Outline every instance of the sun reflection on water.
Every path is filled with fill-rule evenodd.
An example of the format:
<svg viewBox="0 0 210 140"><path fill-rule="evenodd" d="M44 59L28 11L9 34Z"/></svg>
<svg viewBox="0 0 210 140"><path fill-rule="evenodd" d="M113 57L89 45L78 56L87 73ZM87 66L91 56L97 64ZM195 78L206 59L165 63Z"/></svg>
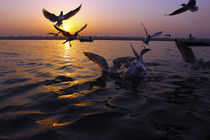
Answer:
<svg viewBox="0 0 210 140"><path fill-rule="evenodd" d="M66 42L65 45L65 53L64 57L66 60L64 61L70 61L69 56L70 49L70 45L69 42Z"/></svg>

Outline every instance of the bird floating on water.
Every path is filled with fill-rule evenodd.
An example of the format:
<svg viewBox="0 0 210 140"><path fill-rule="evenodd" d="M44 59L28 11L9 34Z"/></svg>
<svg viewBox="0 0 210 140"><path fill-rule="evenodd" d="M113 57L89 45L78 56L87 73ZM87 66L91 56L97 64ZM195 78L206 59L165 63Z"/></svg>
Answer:
<svg viewBox="0 0 210 140"><path fill-rule="evenodd" d="M171 16L179 14L185 12L189 10L189 11L194 12L198 10L198 7L196 5L196 0L188 0L190 1L186 4L183 3L181 6L183 6L179 9L178 9L171 13L165 16Z"/></svg>
<svg viewBox="0 0 210 140"><path fill-rule="evenodd" d="M86 56L91 60L97 64L98 64L98 65L101 69L103 74L113 77L118 77L119 75L118 69L119 71L121 67L121 66L128 61L129 62L133 61L137 58L133 57L120 57L113 60L113 66L109 67L108 63L107 63L106 59L99 55L89 52L84 52L85 56Z"/></svg>
<svg viewBox="0 0 210 140"><path fill-rule="evenodd" d="M78 39L76 38L80 35L78 34L87 27L87 24L85 24L82 28L73 34L72 34L69 32L63 30L54 25L54 26L57 30L63 34L63 36L67 38L65 42L62 44L64 44L69 41L70 47L71 45L70 41L72 41L76 39Z"/></svg>
<svg viewBox="0 0 210 140"><path fill-rule="evenodd" d="M201 68L204 70L209 70L210 68L210 61L204 62L204 60L202 58L198 60L196 58L192 50L189 46L182 43L176 40L174 41L176 41L176 45L182 56L185 62L191 64L191 69L193 70L197 70Z"/></svg>
<svg viewBox="0 0 210 140"><path fill-rule="evenodd" d="M54 15L56 14L51 13L44 9L42 11L45 17L51 21L52 22L58 22L54 25L59 27L63 24L62 21L65 20L69 19L70 18L79 12L80 8L81 8L82 4L80 6L64 15L63 16L63 11L61 11L59 16Z"/></svg>
<svg viewBox="0 0 210 140"><path fill-rule="evenodd" d="M147 48L143 48L140 52L140 54L137 53L132 44L130 44L132 50L136 58L136 61L133 61L132 63L128 61L127 62L128 65L127 66L126 71L124 75L126 77L130 79L132 77L137 77L137 78L142 76L147 69L146 69L144 60L143 59L143 55L147 52L151 50L152 49Z"/></svg>
<svg viewBox="0 0 210 140"><path fill-rule="evenodd" d="M162 31L158 32L152 35L149 35L145 26L143 23L141 23L145 31L146 35L146 37L143 41L143 43L146 43L144 44L149 45L149 43L151 40L153 38L162 34L164 32Z"/></svg>

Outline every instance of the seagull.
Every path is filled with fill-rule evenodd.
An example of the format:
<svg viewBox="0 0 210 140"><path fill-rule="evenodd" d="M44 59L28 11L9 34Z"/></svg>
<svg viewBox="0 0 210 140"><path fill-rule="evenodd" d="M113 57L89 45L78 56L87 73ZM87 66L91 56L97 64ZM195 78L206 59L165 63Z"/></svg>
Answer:
<svg viewBox="0 0 210 140"><path fill-rule="evenodd" d="M143 48L140 52L140 53L139 55L133 47L131 43L130 45L132 50L136 58L136 61L131 62L127 61L125 66L126 68L126 69L122 75L124 80L125 79L131 80L133 79L140 78L144 77L144 75L146 71L147 70L145 66L145 62L143 60L143 55L147 52L151 50L152 49L147 48Z"/></svg>
<svg viewBox="0 0 210 140"><path fill-rule="evenodd" d="M72 34L69 32L63 30L54 25L54 26L57 30L63 34L63 36L67 38L65 42L62 44L64 44L69 41L70 47L71 45L70 41L72 41L76 39L78 39L76 38L80 35L78 34L87 27L87 24L85 24L82 28L73 34Z"/></svg>
<svg viewBox="0 0 210 140"><path fill-rule="evenodd" d="M132 63L127 61L128 66L126 70L127 75L128 73L131 74L135 74L139 75L139 73L145 72L147 70L145 66L144 67L145 63L143 59L143 55L147 52L151 50L152 49L147 48L143 48L140 52L140 54L137 53L132 44L130 44L132 50L136 58L136 59L137 60Z"/></svg>
<svg viewBox="0 0 210 140"><path fill-rule="evenodd" d="M79 7L71 11L64 15L63 16L63 11L61 11L59 16L54 15L56 14L51 13L44 9L42 11L45 17L51 21L52 22L58 22L54 25L57 26L58 26L58 27L62 25L62 21L65 20L69 19L70 18L76 14L77 14L80 9L82 5L82 3Z"/></svg>
<svg viewBox="0 0 210 140"><path fill-rule="evenodd" d="M146 37L143 41L143 43L147 44L148 45L150 44L148 43L152 40L151 39L162 34L163 32L163 31L155 33L156 34L150 35L149 35L146 28L143 23L141 23L145 31L146 35Z"/></svg>
<svg viewBox="0 0 210 140"><path fill-rule="evenodd" d="M106 59L99 55L89 52L84 52L84 55L88 57L91 60L97 64L98 64L98 65L101 69L103 74L108 75L106 76L114 77L112 78L119 76L119 72L118 72L120 69L122 65L123 64L127 62L127 61L130 62L135 60L137 58L133 57L120 57L113 60L113 66L110 66L110 68L106 60Z"/></svg>
<svg viewBox="0 0 210 140"><path fill-rule="evenodd" d="M176 40L176 45L182 56L185 62L191 64L191 69L193 70L197 70L201 68L204 70L210 69L210 61L204 62L204 60L202 58L198 60L196 58L191 48L188 46Z"/></svg>
<svg viewBox="0 0 210 140"><path fill-rule="evenodd" d="M196 5L196 0L188 0L190 1L186 4L183 3L181 6L183 6L181 8L169 14L168 16L172 16L175 15L185 12L189 10L192 12L194 12L198 10L198 7Z"/></svg>

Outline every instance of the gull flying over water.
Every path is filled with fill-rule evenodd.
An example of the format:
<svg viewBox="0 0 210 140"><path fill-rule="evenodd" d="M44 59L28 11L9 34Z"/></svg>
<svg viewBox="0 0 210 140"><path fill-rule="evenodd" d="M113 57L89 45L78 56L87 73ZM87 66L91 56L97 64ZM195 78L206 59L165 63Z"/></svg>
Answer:
<svg viewBox="0 0 210 140"><path fill-rule="evenodd" d="M56 14L51 13L44 9L42 11L45 17L51 21L52 22L57 22L55 26L59 26L58 27L62 25L62 21L65 20L69 19L70 18L76 14L77 14L80 9L82 5L80 5L80 6L73 10L69 12L64 15L63 12L64 11L61 11L59 16L54 15Z"/></svg>
<svg viewBox="0 0 210 140"><path fill-rule="evenodd" d="M147 44L148 45L150 44L148 43L152 40L151 39L162 34L163 32L163 31L155 33L156 34L150 35L149 35L146 28L143 23L141 23L145 31L146 35L146 37L143 41L143 43Z"/></svg>
<svg viewBox="0 0 210 140"><path fill-rule="evenodd" d="M168 16L171 16L179 14L185 12L189 10L189 11L194 12L198 10L198 7L196 5L196 0L188 0L190 1L186 4L182 4L181 6L183 6L179 9L178 9L175 11L169 14Z"/></svg>
<svg viewBox="0 0 210 140"><path fill-rule="evenodd" d="M188 46L180 42L176 41L176 45L182 56L185 62L191 64L191 69L193 70L197 70L201 68L204 70L210 69L210 61L204 62L204 60L202 59L197 60L191 48Z"/></svg>
<svg viewBox="0 0 210 140"><path fill-rule="evenodd" d="M71 45L70 41L72 41L76 39L78 39L76 38L80 35L78 34L87 27L87 24L85 24L82 28L73 34L72 34L69 32L63 30L54 25L54 26L57 30L63 34L63 36L67 38L65 42L62 44L64 44L69 41L71 47Z"/></svg>
<svg viewBox="0 0 210 140"><path fill-rule="evenodd" d="M84 52L85 55L91 60L97 64L98 64L98 65L101 69L103 74L113 77L113 78L119 76L119 74L118 70L120 70L121 66L128 61L129 62L133 61L137 58L133 57L120 57L113 60L113 66L109 67L108 63L107 63L106 59L99 55L89 52Z"/></svg>

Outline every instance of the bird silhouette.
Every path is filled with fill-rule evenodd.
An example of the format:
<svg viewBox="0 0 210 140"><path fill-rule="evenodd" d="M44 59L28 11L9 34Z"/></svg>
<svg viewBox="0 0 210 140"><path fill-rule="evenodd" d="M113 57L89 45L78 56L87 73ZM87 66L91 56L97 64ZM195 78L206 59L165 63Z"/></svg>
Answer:
<svg viewBox="0 0 210 140"><path fill-rule="evenodd" d="M189 10L189 11L194 12L198 10L198 7L196 5L196 0L188 0L190 1L186 4L183 4L181 5L182 7L167 15L170 16L171 16L179 14L185 12Z"/></svg>
<svg viewBox="0 0 210 140"><path fill-rule="evenodd" d="M132 50L136 58L136 61L131 62L133 63L127 61L128 66L127 64L126 74L130 75L128 76L133 75L138 75L136 76L141 75L139 74L146 71L145 63L143 59L143 55L147 52L151 50L152 49L147 48L143 48L140 52L140 54L137 53L132 44L130 44Z"/></svg>
<svg viewBox="0 0 210 140"><path fill-rule="evenodd" d="M64 44L69 41L70 47L71 45L71 43L70 42L76 39L78 39L76 38L80 35L78 34L87 27L87 24L85 24L82 28L73 34L72 34L69 32L63 30L54 25L54 26L58 31L62 33L63 36L67 38L65 42L62 43Z"/></svg>
<svg viewBox="0 0 210 140"><path fill-rule="evenodd" d="M69 12L64 15L63 12L64 11L61 11L59 16L54 15L56 14L51 13L44 9L42 11L44 16L52 22L58 22L54 25L57 26L58 26L58 27L62 25L63 20L66 20L70 18L79 12L80 8L81 8L82 4L80 6L73 10Z"/></svg>
<svg viewBox="0 0 210 140"><path fill-rule="evenodd" d="M109 66L105 58L97 54L96 54L89 52L84 52L85 56L86 56L92 61L96 63L101 69L103 74L107 75L108 76L115 77L119 75L119 72L118 71L124 63L133 61L137 58L133 57L120 57L113 60L113 66Z"/></svg>
<svg viewBox="0 0 210 140"><path fill-rule="evenodd" d="M204 70L209 70L210 68L210 61L208 61L204 62L204 59L200 58L202 59L197 60L191 48L187 45L178 41L179 40L174 40L176 41L176 45L183 58L185 62L191 64L191 69L193 70L197 70L201 68Z"/></svg>
<svg viewBox="0 0 210 140"><path fill-rule="evenodd" d="M153 38L162 34L163 32L164 31L158 32L152 35L148 34L147 30L144 24L142 22L141 24L143 27L145 31L146 35L146 37L143 41L143 43L146 43L144 44L149 45L149 43L151 40Z"/></svg>

